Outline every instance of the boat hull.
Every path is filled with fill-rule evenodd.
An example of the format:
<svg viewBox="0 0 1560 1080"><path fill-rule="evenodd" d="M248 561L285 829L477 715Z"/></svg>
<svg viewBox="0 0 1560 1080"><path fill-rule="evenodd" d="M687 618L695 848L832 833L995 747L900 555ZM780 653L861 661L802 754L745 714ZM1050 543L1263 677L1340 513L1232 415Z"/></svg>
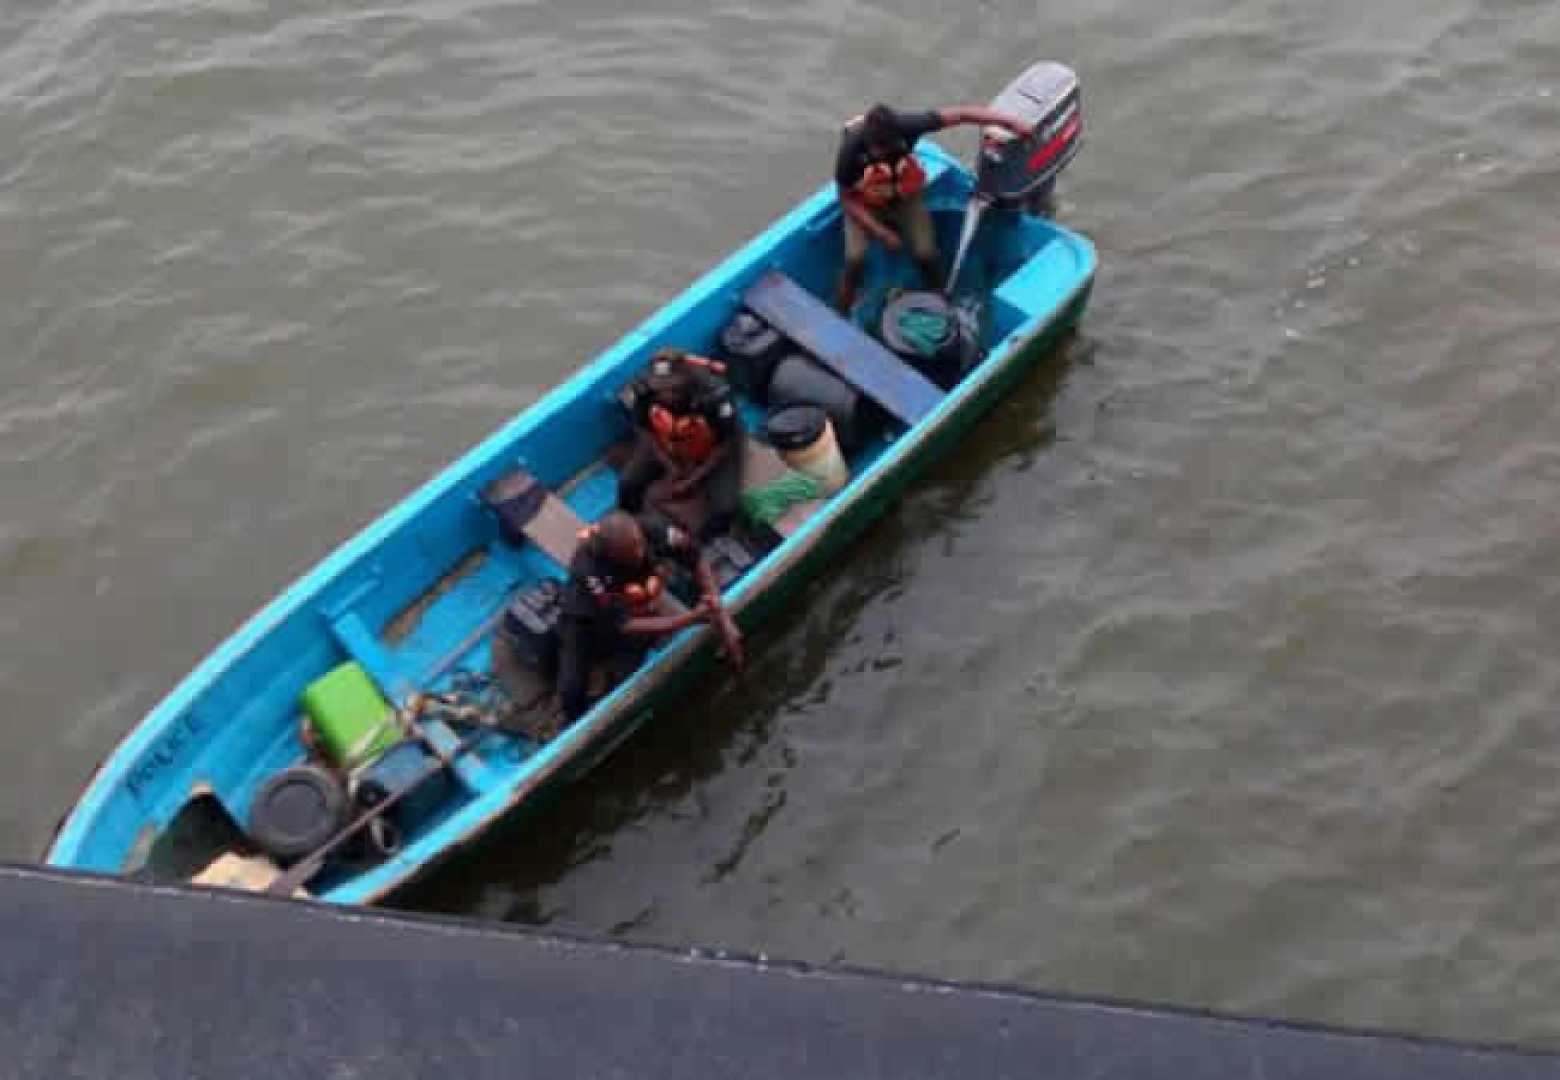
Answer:
<svg viewBox="0 0 1560 1080"><path fill-rule="evenodd" d="M240 628L181 682L109 756L63 824L46 858L57 865L116 873L134 869L149 842L194 795L212 794L240 821L260 777L303 754L296 738L296 699L303 687L345 659L362 658L389 699L399 702L428 683L432 662L503 606L517 585L560 570L536 553L505 548L475 494L518 460L550 486L581 474L591 460L579 444L627 434L615 393L659 345L711 342L748 287L769 269L785 269L815 293L825 289L838 260L839 212L833 189L823 187L587 366L341 547ZM955 443L1079 322L1092 288L1096 256L1087 241L1051 223L1015 215L1004 232L987 233L997 273L991 291L995 343L984 358L920 420L863 461L847 485L726 592L726 601L744 629L763 625L897 499L922 470ZM660 710L670 709L713 659L713 634L698 626L682 632L655 650L642 668L554 739L511 760L471 755L462 777L471 796L395 856L373 867L320 884L319 900L370 904L422 875L522 808L533 807L595 765ZM473 543L494 554L473 597L434 601L420 647L386 645L385 629L472 552ZM921 152L932 180L926 196L952 234L975 180L945 153L932 146ZM601 513L600 498L580 513Z"/></svg>

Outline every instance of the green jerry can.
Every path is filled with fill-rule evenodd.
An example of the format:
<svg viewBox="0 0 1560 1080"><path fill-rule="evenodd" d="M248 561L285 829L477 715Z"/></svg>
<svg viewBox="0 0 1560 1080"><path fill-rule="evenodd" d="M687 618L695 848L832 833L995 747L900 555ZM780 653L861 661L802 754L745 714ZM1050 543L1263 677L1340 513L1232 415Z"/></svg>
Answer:
<svg viewBox="0 0 1560 1080"><path fill-rule="evenodd" d="M302 693L302 706L328 759L341 770L351 771L374 759L402 739L394 711L363 668L357 662L346 662L307 686Z"/></svg>

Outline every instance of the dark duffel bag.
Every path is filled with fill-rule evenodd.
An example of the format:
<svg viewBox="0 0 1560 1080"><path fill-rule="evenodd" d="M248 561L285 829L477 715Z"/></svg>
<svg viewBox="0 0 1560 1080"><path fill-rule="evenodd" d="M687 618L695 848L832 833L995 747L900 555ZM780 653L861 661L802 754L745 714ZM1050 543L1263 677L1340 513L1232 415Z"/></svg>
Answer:
<svg viewBox="0 0 1560 1080"><path fill-rule="evenodd" d="M483 488L479 496L482 502L492 510L498 519L501 536L510 545L521 548L526 542L526 528L540 511L548 495L548 490L524 469L517 469L494 480Z"/></svg>
<svg viewBox="0 0 1560 1080"><path fill-rule="evenodd" d="M745 310L738 313L722 331L720 337L720 350L733 386L751 401L761 404L766 401L772 376L778 363L794 347L784 336L755 314Z"/></svg>
<svg viewBox="0 0 1560 1080"><path fill-rule="evenodd" d="M518 593L508 606L499 628L514 657L533 671L550 677L556 673L559 644L557 625L561 614L562 590L556 582L550 579Z"/></svg>

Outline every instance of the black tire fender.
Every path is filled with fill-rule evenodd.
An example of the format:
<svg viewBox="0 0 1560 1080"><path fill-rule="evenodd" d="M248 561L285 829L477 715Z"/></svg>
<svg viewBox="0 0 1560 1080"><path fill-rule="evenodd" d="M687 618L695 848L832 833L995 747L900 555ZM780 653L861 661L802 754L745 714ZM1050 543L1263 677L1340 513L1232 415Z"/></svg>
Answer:
<svg viewBox="0 0 1560 1080"><path fill-rule="evenodd" d="M299 765L284 769L268 778L256 794L250 811L249 834L254 843L276 860L284 864L306 856L328 842L344 826L348 810L348 798L343 784L333 773L317 765Z"/></svg>

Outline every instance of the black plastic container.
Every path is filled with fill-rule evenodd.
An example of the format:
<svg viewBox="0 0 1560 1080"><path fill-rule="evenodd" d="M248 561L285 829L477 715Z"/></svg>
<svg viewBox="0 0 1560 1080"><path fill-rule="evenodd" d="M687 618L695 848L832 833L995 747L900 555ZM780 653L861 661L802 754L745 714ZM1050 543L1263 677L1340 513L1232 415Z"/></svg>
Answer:
<svg viewBox="0 0 1560 1080"><path fill-rule="evenodd" d="M848 454L861 446L871 422L870 403L849 385L805 355L795 354L787 357L776 366L769 388L769 404L776 410L796 405L810 405L819 407L827 413L842 451Z"/></svg>
<svg viewBox="0 0 1560 1080"><path fill-rule="evenodd" d="M944 390L951 389L978 358L980 347L976 330L969 318L940 293L927 290L907 290L896 295L885 304L881 318L880 337L889 348L904 358ZM922 312L946 323L946 335L936 343L913 343L902 334L900 319L908 312Z"/></svg>
<svg viewBox="0 0 1560 1080"><path fill-rule="evenodd" d="M778 362L795 347L781 333L755 314L744 310L738 313L722 331L720 337L720 350L733 386L752 401L761 404L766 401L771 379Z"/></svg>
<svg viewBox="0 0 1560 1080"><path fill-rule="evenodd" d="M779 451L790 451L806 449L822 437L828 420L827 413L819 407L810 405L797 405L779 409L770 414L766 422L766 434L770 443Z"/></svg>
<svg viewBox="0 0 1560 1080"><path fill-rule="evenodd" d="M447 769L433 771L437 761L430 750L416 739L408 739L390 748L360 774L355 788L356 801L362 809L369 809L406 791L405 797L388 812L403 831L407 831L436 812L444 800L453 793L453 782Z"/></svg>
<svg viewBox="0 0 1560 1080"><path fill-rule="evenodd" d="M561 590L555 581L549 580L519 592L506 610L500 628L516 659L535 672L550 676L555 672L559 647L557 626L561 611Z"/></svg>

